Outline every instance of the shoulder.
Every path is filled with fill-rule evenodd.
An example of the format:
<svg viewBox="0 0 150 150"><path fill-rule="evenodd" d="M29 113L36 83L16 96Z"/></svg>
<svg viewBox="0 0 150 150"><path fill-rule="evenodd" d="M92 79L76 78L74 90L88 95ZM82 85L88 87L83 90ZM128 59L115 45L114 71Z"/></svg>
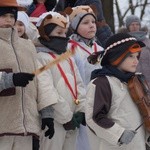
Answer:
<svg viewBox="0 0 150 150"><path fill-rule="evenodd" d="M105 87L110 87L109 81L107 77L105 76L101 76L97 77L95 80L94 79L92 83L101 88L105 89Z"/></svg>
<svg viewBox="0 0 150 150"><path fill-rule="evenodd" d="M35 48L34 43L30 40L22 38L20 38L18 39L19 43L23 44L21 45L31 46Z"/></svg>

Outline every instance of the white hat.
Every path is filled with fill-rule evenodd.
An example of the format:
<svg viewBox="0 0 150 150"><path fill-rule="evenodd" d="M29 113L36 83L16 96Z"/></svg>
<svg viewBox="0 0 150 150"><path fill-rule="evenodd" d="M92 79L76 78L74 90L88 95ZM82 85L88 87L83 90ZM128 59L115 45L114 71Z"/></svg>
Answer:
<svg viewBox="0 0 150 150"><path fill-rule="evenodd" d="M29 26L29 22L30 24L29 19L29 18L27 14L23 11L18 11L18 14L17 21L19 21L23 22L23 25L24 23L26 30Z"/></svg>

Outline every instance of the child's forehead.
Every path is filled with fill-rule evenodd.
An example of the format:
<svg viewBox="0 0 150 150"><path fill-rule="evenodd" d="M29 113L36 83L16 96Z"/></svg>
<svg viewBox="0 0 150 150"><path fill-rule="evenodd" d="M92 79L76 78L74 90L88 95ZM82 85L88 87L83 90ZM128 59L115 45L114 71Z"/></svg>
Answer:
<svg viewBox="0 0 150 150"><path fill-rule="evenodd" d="M0 16L0 17L7 16L14 16L14 14L12 13L6 13L1 15Z"/></svg>
<svg viewBox="0 0 150 150"><path fill-rule="evenodd" d="M18 20L17 19L16 24L23 25L25 24L21 21L19 20Z"/></svg>

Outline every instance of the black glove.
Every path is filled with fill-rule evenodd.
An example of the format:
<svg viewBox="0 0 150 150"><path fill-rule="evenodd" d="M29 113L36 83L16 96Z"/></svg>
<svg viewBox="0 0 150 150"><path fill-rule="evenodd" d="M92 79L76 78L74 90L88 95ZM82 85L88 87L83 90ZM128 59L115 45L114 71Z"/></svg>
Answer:
<svg viewBox="0 0 150 150"><path fill-rule="evenodd" d="M134 137L136 133L135 131L131 130L125 130L121 136L119 140L119 143L122 144L129 144L132 140Z"/></svg>
<svg viewBox="0 0 150 150"><path fill-rule="evenodd" d="M35 75L34 74L26 73L14 73L13 76L13 82L15 86L19 86L24 87L30 82L28 81L32 81Z"/></svg>
<svg viewBox="0 0 150 150"><path fill-rule="evenodd" d="M76 120L75 116L73 115L72 119L70 119L72 120L64 124L63 123L63 127L66 129L64 130L75 130L77 126L78 129L80 125Z"/></svg>
<svg viewBox="0 0 150 150"><path fill-rule="evenodd" d="M85 127L86 123L85 118L85 113L82 112L78 112L74 114L76 121L80 124L84 125Z"/></svg>
<svg viewBox="0 0 150 150"><path fill-rule="evenodd" d="M49 136L49 138L50 140L53 136L55 132L54 128L54 124L53 120L55 119L52 118L43 118L42 120L42 124L41 129L44 130L47 125L48 129L45 133L45 137Z"/></svg>

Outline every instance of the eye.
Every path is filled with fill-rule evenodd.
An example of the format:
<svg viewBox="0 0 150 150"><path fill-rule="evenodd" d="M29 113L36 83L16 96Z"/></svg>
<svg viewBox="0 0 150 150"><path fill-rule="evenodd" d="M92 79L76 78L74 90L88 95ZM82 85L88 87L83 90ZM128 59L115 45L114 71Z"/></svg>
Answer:
<svg viewBox="0 0 150 150"><path fill-rule="evenodd" d="M93 21L91 22L94 24L97 22Z"/></svg>

